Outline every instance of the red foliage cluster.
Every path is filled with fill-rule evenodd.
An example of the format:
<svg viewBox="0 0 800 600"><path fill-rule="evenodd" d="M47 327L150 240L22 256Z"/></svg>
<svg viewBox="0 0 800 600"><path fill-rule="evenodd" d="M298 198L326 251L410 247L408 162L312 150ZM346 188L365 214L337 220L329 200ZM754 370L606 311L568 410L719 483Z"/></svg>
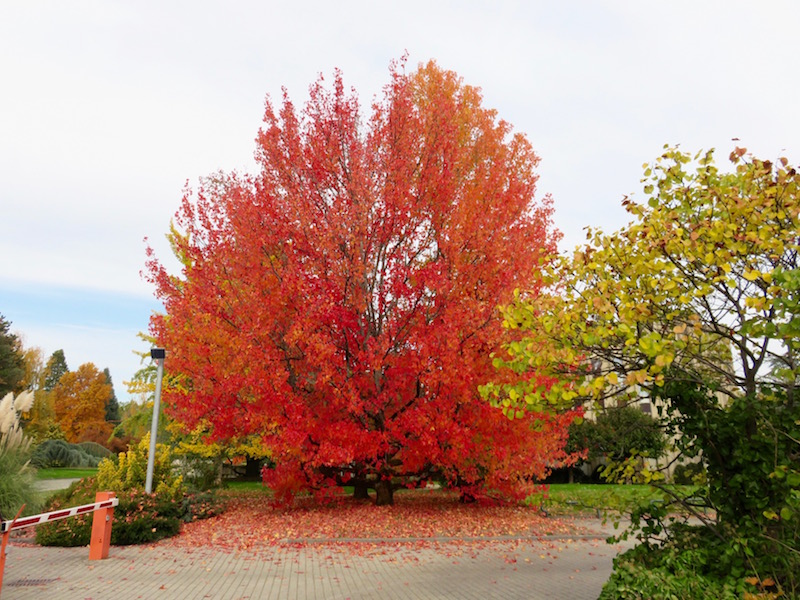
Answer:
<svg viewBox="0 0 800 600"><path fill-rule="evenodd" d="M152 333L169 352L170 381L163 392L170 415L191 429L202 422L216 441L258 433L270 449L277 468L265 471L269 485L286 499L300 491L346 484L376 488L379 504L391 503L394 488L437 480L473 495L483 491L514 496L526 494L525 486L566 458L562 451L571 415L529 414L513 422L479 398L477 386L500 377L492 368L491 353L499 350L502 337L497 305L509 300L515 287L533 288L536 261L555 249L551 201L534 202L537 157L526 140L482 105L479 91L431 63L410 76L395 69L382 101L375 101L371 118L364 124L356 97L348 95L338 74L331 92L316 83L306 108L299 115L287 97L277 113L268 105L256 152L262 171L253 177L221 176L207 179L199 191L185 195L171 240L183 267L182 278L174 277L150 254L149 275L166 307L166 314L152 319Z"/></svg>

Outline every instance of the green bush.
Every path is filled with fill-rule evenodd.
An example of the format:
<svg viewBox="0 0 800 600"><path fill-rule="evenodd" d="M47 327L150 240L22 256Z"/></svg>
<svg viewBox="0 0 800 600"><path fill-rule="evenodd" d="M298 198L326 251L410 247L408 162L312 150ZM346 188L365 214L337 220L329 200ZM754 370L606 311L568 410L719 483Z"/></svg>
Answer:
<svg viewBox="0 0 800 600"><path fill-rule="evenodd" d="M618 556L614 561L614 569L600 596L600 600L620 599L625 600L690 600L707 598L730 600L746 597L767 599L776 597L776 583L769 577L754 577L744 565L734 566L720 557L729 551L727 541L718 539L709 528L698 526L675 525L667 541L663 545L644 543ZM781 598L796 598L789 590L784 589Z"/></svg>
<svg viewBox="0 0 800 600"><path fill-rule="evenodd" d="M209 490L200 492L186 494L182 499L181 508L181 517L184 522L189 522L197 520L201 520L218 515L225 509L215 490Z"/></svg>
<svg viewBox="0 0 800 600"><path fill-rule="evenodd" d="M78 447L85 453L100 459L113 457L113 452L104 446L96 442L89 441L85 441L77 444Z"/></svg>
<svg viewBox="0 0 800 600"><path fill-rule="evenodd" d="M63 440L49 439L38 445L31 456L31 464L38 468L81 467L97 467L101 459L94 453L87 452L81 444L72 444Z"/></svg>
<svg viewBox="0 0 800 600"><path fill-rule="evenodd" d="M658 422L648 414L643 413L637 406L606 407L593 419L588 419L570 425L567 449L572 452L588 451L587 460L591 462L603 458L607 458L613 461L620 461L634 455L641 455L653 458L658 458L663 455L667 448L667 439Z"/></svg>
<svg viewBox="0 0 800 600"><path fill-rule="evenodd" d="M721 407L710 392L692 383L672 382L665 385L662 393L670 399L670 410L679 414L681 435L675 443L688 457L703 456L708 484L688 495L675 494L669 504L640 507L631 512L631 532L642 542L642 552L630 552L618 563L609 584L616 594L607 597L648 597L623 595L619 588L635 590L661 589L663 594L651 597L723 597L730 589L741 595L747 592L767 597L800 598L800 440L800 404L779 396L733 398ZM706 526L697 527L672 522L677 518L674 509L686 508L682 517L706 520ZM711 581L720 587L705 596L691 586L712 585Z"/></svg>
<svg viewBox="0 0 800 600"><path fill-rule="evenodd" d="M194 454L186 453L179 458L179 467L183 480L189 489L198 491L211 489L221 487L222 483L221 471L222 459L221 457L208 458Z"/></svg>
<svg viewBox="0 0 800 600"><path fill-rule="evenodd" d="M182 523L214 516L221 512L222 507L215 494L187 495L177 500L168 492L147 494L139 489L130 489L116 493L120 504L115 508L112 529L111 543L115 545L128 545L152 542L178 534ZM83 515L37 526L36 540L40 545L69 547L87 545L90 540L92 520L91 515ZM97 485L96 478L86 478L51 498L45 509L51 511L94 502Z"/></svg>
<svg viewBox="0 0 800 600"><path fill-rule="evenodd" d="M693 571L685 571L674 573L667 569L647 567L627 557L631 550L614 560L614 570L610 578L603 588L598 600L695 600L699 599L736 600L742 597L727 582L722 582L699 575Z"/></svg>

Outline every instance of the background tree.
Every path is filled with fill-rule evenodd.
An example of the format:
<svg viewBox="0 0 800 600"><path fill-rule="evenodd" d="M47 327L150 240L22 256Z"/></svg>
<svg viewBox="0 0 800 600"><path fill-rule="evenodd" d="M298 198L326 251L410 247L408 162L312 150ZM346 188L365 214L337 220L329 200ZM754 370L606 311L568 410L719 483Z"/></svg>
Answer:
<svg viewBox="0 0 800 600"><path fill-rule="evenodd" d="M18 337L10 331L11 322L8 321L0 314L0 397L4 397L7 393L20 391L25 374L25 364L20 341Z"/></svg>
<svg viewBox="0 0 800 600"><path fill-rule="evenodd" d="M23 347L22 352L24 367L24 376L22 380L23 389L36 391L40 388L42 381L42 377L45 367L43 350L38 347Z"/></svg>
<svg viewBox="0 0 800 600"><path fill-rule="evenodd" d="M587 245L553 264L549 274L556 293L535 303L523 297L505 312L508 327L525 330L528 341L510 349L509 367L542 369L559 380L548 389L530 389L536 403L570 396L578 399L631 398L645 390L660 404L670 430L681 433L676 444L686 457L702 457L708 472L707 502L716 518L695 511L696 499L675 498L705 525L701 530L671 529L659 552L653 552L654 536L663 532L663 513L651 507L633 517L646 523L639 535L647 544L633 555L650 569L694 568L698 577L733 578L738 587L746 573L759 585L768 580L792 595L800 591L800 529L800 405L795 397L796 363L784 357L795 356L800 338L798 314L800 203L798 172L785 159L772 163L747 156L739 147L731 155L733 173L719 171L710 152L693 157L672 148L645 170L646 204L623 203L636 220L612 236L589 230ZM512 388L494 386L484 390L490 398L515 404L520 400L507 396ZM775 359L785 365L782 378L769 377ZM633 475L633 463L618 468L621 477ZM702 551L682 555L692 546Z"/></svg>
<svg viewBox="0 0 800 600"><path fill-rule="evenodd" d="M105 368L103 372L104 374L106 383L111 387L111 394L105 409L105 420L115 424L120 422L120 410L119 403L114 390L112 378L109 369Z"/></svg>
<svg viewBox="0 0 800 600"><path fill-rule="evenodd" d="M58 349L49 358L45 367L43 384L41 386L44 390L49 392L53 390L63 375L69 371L63 349Z"/></svg>
<svg viewBox="0 0 800 600"><path fill-rule="evenodd" d="M111 387L106 381L106 376L91 363L84 363L74 372L70 371L61 376L53 391L55 406L56 418L68 442L92 441L106 445L113 426L105 421L105 409L112 392Z"/></svg>
<svg viewBox="0 0 800 600"><path fill-rule="evenodd" d="M532 286L533 265L556 248L550 199L533 202L538 158L524 138L484 106L478 89L464 85L456 75L430 63L409 76L395 67L382 99L375 101L370 119L363 119L355 95L348 95L338 73L329 92L320 81L312 87L306 109L299 113L287 97L277 114L269 103L256 149L261 172L252 177L218 175L205 180L197 194L186 194L171 234L172 247L183 266L182 277L171 276L151 255L149 273L167 312L152 319L152 333L169 352L170 371L177 374L163 392L170 415L190 430L203 422L213 440L260 435L272 451L277 466L265 475L280 494L344 483L376 489L378 504L391 503L394 487L437 478L472 495L485 486L499 492L518 491L562 457L569 418L554 410L512 412L507 418L479 398L476 387L494 375L489 357L501 335L496 308L517 286Z"/></svg>
<svg viewBox="0 0 800 600"><path fill-rule="evenodd" d="M21 421L24 425L26 434L34 440L44 439L45 433L54 422L54 411L49 393L42 389L45 367L43 349L36 347L30 348L24 348L22 352L24 360L25 374L22 384L25 389L34 393L34 399L27 412L22 416Z"/></svg>
<svg viewBox="0 0 800 600"><path fill-rule="evenodd" d="M50 439L64 440L65 436L56 418L55 401L53 390L62 375L68 372L68 368L63 350L56 350L43 365L41 350L36 347L35 352L26 355L26 372L30 374L25 378L31 382L27 386L35 391L35 399L30 411L26 416L26 432L35 440L40 441Z"/></svg>
<svg viewBox="0 0 800 600"><path fill-rule="evenodd" d="M640 410L638 406L610 407L600 410L594 419L585 419L570 426L568 448L574 452L587 451L586 460L593 462L606 458L615 463L634 456L641 456L654 459L660 458L667 449L667 439L658 423L654 418Z"/></svg>

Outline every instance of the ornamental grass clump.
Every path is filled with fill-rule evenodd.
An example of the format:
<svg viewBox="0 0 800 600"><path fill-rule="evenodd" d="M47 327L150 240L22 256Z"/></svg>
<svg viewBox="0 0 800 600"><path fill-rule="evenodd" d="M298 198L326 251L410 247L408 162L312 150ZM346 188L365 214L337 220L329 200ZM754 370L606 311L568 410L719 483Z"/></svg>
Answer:
<svg viewBox="0 0 800 600"><path fill-rule="evenodd" d="M29 464L31 452L31 441L23 432L20 422L20 415L30 409L33 403L33 392L29 391L19 394L15 399L13 393L8 393L0 402L0 475L0 514L7 519L12 519L24 504L29 512L36 507L36 497L33 484L35 471Z"/></svg>

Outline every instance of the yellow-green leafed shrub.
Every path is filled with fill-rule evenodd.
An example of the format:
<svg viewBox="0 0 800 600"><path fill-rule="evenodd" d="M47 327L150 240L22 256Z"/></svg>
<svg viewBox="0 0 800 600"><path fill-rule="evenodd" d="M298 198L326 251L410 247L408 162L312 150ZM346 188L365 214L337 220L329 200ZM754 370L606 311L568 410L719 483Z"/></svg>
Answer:
<svg viewBox="0 0 800 600"><path fill-rule="evenodd" d="M150 435L146 434L137 445L131 446L127 452L120 453L116 461L109 459L104 459L98 464L97 483L97 489L120 492L135 489L141 489L145 488L150 442ZM162 444L156 444L153 478L153 491L159 495L166 495L175 499L182 497L185 491L182 477L174 475L172 464L173 458L171 449L167 446Z"/></svg>

